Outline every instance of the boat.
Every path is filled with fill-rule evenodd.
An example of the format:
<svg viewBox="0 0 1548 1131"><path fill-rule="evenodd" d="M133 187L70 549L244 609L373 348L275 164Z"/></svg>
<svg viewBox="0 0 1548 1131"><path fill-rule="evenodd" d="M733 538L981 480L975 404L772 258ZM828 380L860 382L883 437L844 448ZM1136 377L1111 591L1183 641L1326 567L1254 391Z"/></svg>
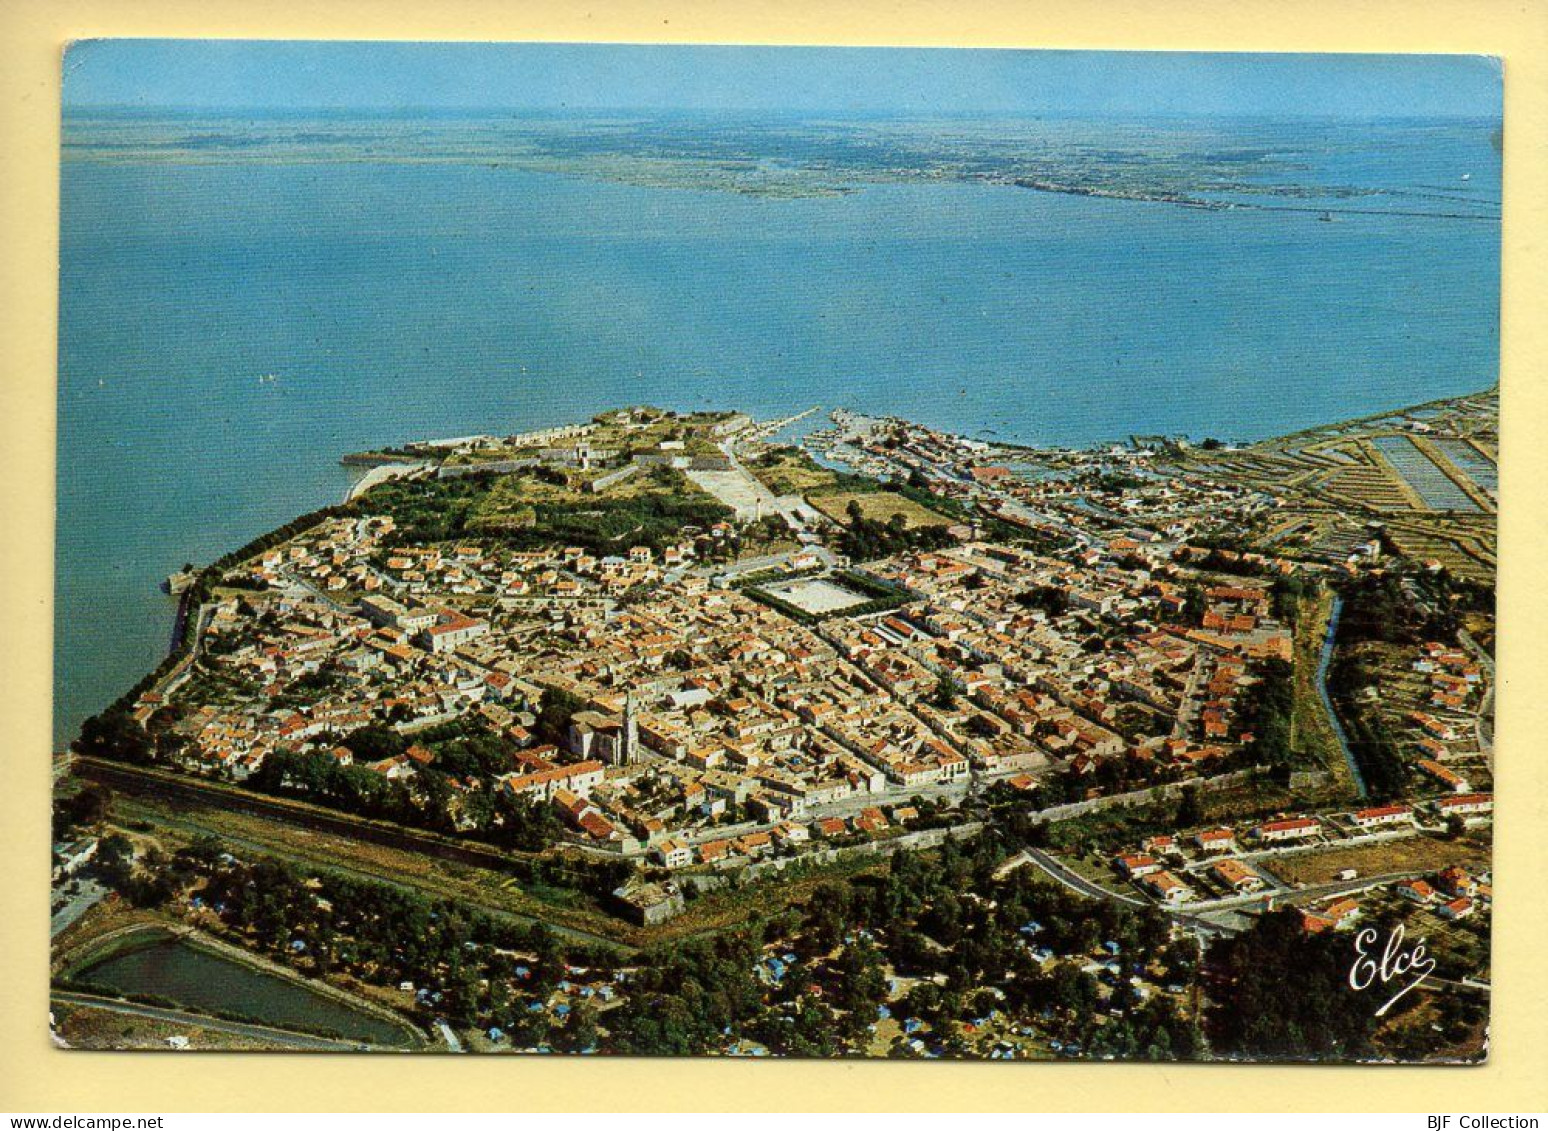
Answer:
<svg viewBox="0 0 1548 1131"><path fill-rule="evenodd" d="M1319 221L1324 222L1334 222L1334 217L1330 211L1323 211L1318 218Z"/></svg>

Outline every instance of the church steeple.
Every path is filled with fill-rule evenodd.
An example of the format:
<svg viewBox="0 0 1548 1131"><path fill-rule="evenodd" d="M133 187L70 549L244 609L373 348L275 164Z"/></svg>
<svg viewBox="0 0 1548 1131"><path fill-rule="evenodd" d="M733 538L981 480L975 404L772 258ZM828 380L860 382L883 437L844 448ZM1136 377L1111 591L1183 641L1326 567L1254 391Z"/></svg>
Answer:
<svg viewBox="0 0 1548 1131"><path fill-rule="evenodd" d="M622 747L619 762L625 765L636 763L638 756L638 728L636 714L634 693L631 689L626 695L623 719Z"/></svg>

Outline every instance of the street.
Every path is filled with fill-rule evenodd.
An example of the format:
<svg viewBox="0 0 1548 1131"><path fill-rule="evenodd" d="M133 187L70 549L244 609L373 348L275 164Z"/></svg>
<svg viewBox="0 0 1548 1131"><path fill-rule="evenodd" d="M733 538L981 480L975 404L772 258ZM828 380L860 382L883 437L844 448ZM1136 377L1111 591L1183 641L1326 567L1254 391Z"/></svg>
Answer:
<svg viewBox="0 0 1548 1131"><path fill-rule="evenodd" d="M83 878L78 881L80 890L52 915L50 924L51 938L56 937L77 921L89 910L108 894L108 889L89 878Z"/></svg>
<svg viewBox="0 0 1548 1131"><path fill-rule="evenodd" d="M141 1004L90 994L52 990L51 1002L70 1004L209 1030L266 1042L300 1050L345 1052L366 1049L373 1051L403 1051L356 1041L335 1039L215 1018L196 1013Z"/></svg>

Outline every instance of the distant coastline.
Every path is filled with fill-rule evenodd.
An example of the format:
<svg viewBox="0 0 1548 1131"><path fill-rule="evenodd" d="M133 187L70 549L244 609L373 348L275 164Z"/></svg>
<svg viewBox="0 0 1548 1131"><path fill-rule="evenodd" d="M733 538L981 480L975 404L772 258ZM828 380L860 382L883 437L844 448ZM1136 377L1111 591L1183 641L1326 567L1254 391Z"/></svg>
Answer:
<svg viewBox="0 0 1548 1131"><path fill-rule="evenodd" d="M1004 186L929 171L915 152L905 178L878 168L902 153L857 150L841 131L824 136L828 149L752 163L735 159L779 140L716 135L730 163L584 156L595 177L528 172L459 151L445 164L341 160L312 140L306 168L254 158L263 145L239 145L198 166L151 160L121 146L107 162L66 159L62 183L56 742L135 680L163 651L171 605L154 587L185 561L208 561L303 509L338 503L360 471L338 456L427 434L533 427L638 400L690 409L736 403L765 418L817 403L858 405L1001 443L1078 445L1139 431L1252 440L1341 417L1470 390L1497 372L1498 228L1384 215L1318 225L1309 214L1161 208L1062 192L1004 191ZM1297 124L1343 139L1264 183L1379 187L1428 194L1469 170L1480 215L1499 199L1487 124L1452 122L1437 131ZM1164 121L1135 137L1089 135L1096 149L1045 178L1055 184L1196 194L1199 177L1214 170L1228 185L1267 175L1261 123L1234 123L1208 147L1183 139L1205 165L1168 162ZM866 186L842 198L703 191L706 175L745 189L832 182L841 166L844 184ZM959 120L948 145L970 154L993 142L995 130ZM109 328L130 325L127 295L156 296L134 319L140 345L129 351ZM1376 137L1378 164L1351 163ZM153 214L135 208L150 192L167 205ZM542 158L578 171L576 151ZM1339 209L1349 197L1294 201ZM161 130L164 118L128 123Z"/></svg>

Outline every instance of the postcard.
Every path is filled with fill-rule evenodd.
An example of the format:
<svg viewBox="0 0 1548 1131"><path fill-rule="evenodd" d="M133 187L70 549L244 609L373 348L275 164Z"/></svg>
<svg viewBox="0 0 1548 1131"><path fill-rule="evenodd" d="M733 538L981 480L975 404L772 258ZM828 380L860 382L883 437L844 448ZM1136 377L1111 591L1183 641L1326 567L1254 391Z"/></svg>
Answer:
<svg viewBox="0 0 1548 1131"><path fill-rule="evenodd" d="M94 39L64 57L50 1026L61 1049L1224 1062L1477 1063L1489 1052L1502 117L1499 62L1489 57Z"/></svg>

